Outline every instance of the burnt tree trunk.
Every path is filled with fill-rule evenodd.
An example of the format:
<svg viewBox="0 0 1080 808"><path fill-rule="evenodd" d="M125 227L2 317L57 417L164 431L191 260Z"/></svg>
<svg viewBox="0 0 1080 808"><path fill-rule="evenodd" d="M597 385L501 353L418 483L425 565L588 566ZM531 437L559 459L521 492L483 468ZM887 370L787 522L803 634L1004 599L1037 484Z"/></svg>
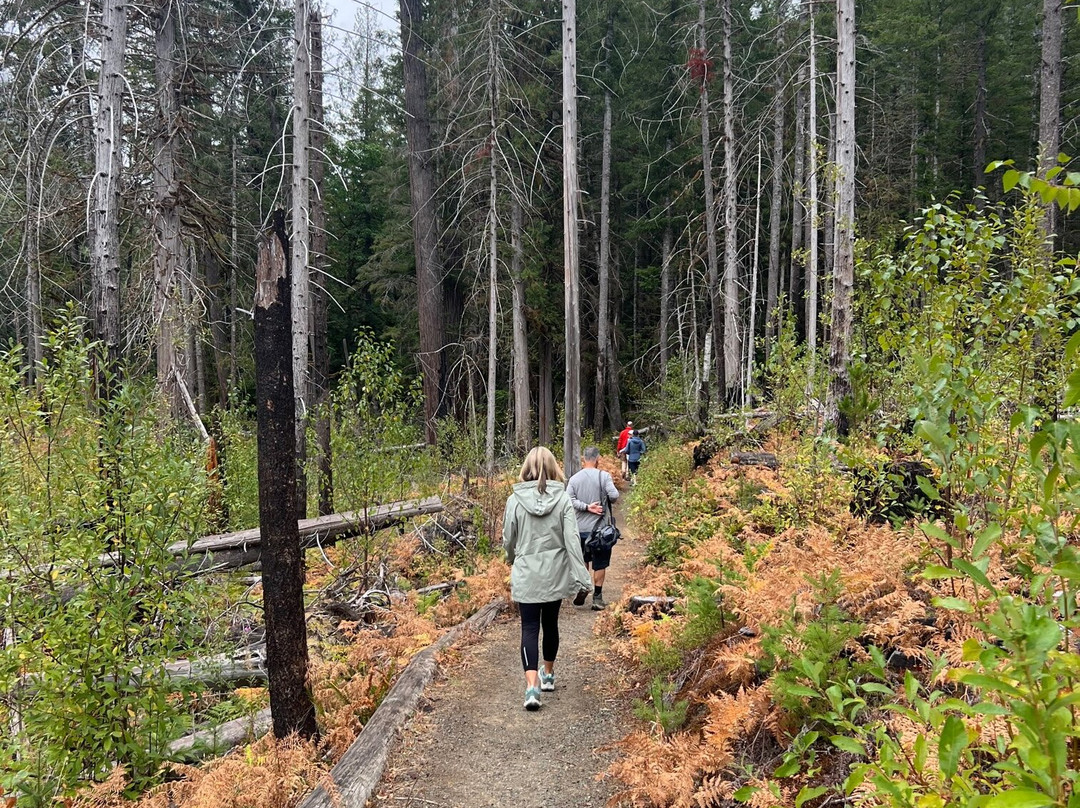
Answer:
<svg viewBox="0 0 1080 808"><path fill-rule="evenodd" d="M297 519L296 482L295 404L293 386L289 248L284 211L278 209L273 216L273 224L260 243L256 272L256 291L254 311L260 530L264 545L262 565L270 702L275 736L282 739L294 731L306 739L317 735L314 706L307 685L308 656L303 594L304 573Z"/></svg>

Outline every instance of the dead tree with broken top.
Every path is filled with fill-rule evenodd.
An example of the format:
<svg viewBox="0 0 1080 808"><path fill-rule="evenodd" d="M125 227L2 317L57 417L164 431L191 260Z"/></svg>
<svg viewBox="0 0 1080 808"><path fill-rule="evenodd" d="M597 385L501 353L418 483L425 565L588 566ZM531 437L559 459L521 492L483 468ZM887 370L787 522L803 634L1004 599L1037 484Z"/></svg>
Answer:
<svg viewBox="0 0 1080 808"><path fill-rule="evenodd" d="M259 504L260 530L263 543L262 567L269 690L275 737L283 738L294 732L307 739L317 735L314 707L307 683L308 655L303 593L304 571L296 509L296 451L292 353L290 252L283 210L274 212L272 227L262 236L256 267L256 290L254 310Z"/></svg>

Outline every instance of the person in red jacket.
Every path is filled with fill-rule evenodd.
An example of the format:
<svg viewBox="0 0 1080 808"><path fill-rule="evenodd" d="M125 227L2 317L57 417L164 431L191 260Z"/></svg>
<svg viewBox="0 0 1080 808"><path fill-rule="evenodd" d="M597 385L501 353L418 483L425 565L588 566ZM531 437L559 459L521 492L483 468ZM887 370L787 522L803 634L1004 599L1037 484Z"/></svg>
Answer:
<svg viewBox="0 0 1080 808"><path fill-rule="evenodd" d="M623 452L633 432L633 422L628 420L624 429L620 432L617 445L617 455L621 458L623 479L629 479L628 462L627 455Z"/></svg>

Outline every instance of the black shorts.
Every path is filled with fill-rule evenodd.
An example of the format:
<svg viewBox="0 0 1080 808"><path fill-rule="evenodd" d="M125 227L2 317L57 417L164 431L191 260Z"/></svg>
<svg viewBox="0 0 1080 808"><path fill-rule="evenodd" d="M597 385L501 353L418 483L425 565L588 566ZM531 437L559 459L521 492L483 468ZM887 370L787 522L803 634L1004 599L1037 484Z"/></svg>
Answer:
<svg viewBox="0 0 1080 808"><path fill-rule="evenodd" d="M592 552L586 548L586 541L592 533L579 533L583 555L585 563L592 565L592 569L597 571L605 569L610 566L612 548Z"/></svg>
<svg viewBox="0 0 1080 808"><path fill-rule="evenodd" d="M638 470L640 462L640 458L639 460L628 460L628 466L630 472L636 474Z"/></svg>

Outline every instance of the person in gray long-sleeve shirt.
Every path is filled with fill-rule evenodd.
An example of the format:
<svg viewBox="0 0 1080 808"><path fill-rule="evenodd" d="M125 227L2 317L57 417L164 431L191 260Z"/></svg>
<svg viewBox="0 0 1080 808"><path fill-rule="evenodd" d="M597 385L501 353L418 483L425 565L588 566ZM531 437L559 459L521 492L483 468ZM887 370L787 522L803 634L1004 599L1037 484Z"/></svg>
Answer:
<svg viewBox="0 0 1080 808"><path fill-rule="evenodd" d="M611 558L611 548L592 552L586 548L585 543L591 533L604 519L603 499L613 502L618 499L619 493L610 474L598 468L599 450L595 447L587 447L583 454L583 468L571 477L567 483L566 490L576 515L585 565L591 569L593 584L593 598L592 609L598 611L604 609L606 605L602 595L602 588ZM586 593L582 591L574 600L574 605L583 606Z"/></svg>

